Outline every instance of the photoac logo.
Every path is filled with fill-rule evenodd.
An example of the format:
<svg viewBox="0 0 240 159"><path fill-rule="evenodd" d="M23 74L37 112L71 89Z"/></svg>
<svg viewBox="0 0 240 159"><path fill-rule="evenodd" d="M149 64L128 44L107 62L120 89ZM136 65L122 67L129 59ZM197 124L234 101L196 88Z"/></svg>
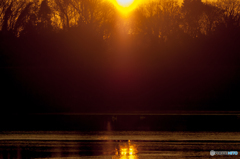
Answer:
<svg viewBox="0 0 240 159"><path fill-rule="evenodd" d="M211 156L218 155L238 155L238 152L236 151L217 151L211 150L210 153Z"/></svg>

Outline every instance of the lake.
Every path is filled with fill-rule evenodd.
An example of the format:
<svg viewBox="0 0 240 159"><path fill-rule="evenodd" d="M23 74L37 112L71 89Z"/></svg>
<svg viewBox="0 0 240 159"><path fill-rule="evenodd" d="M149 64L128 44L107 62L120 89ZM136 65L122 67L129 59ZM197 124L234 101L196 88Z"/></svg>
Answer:
<svg viewBox="0 0 240 159"><path fill-rule="evenodd" d="M239 155L235 156L210 156L210 150L221 151L236 151L240 152L240 132L204 132L170 131L2 131L0 134L0 159L28 159L32 158L67 159L93 158L120 159L136 159L147 158L151 159L160 158L165 159L176 158L180 159L187 158L239 158Z"/></svg>

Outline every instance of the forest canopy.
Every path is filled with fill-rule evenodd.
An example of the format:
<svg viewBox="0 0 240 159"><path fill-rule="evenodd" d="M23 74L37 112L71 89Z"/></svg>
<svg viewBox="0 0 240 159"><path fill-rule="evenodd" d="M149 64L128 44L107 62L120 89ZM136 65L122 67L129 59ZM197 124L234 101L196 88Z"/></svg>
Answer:
<svg viewBox="0 0 240 159"><path fill-rule="evenodd" d="M53 31L68 30L71 28L82 27L87 26L87 28L98 32L99 36L106 38L112 33L116 31L113 29L117 27L117 20L121 16L115 4L108 0L36 0L6 0L0 2L0 22L1 32L10 32L18 37L31 32L39 32L44 29L44 30ZM131 27L127 30L135 34L141 30L141 34L147 34L146 31L156 37L166 39L167 34L174 31L179 32L181 31L193 37L198 37L202 35L208 35L216 33L220 29L232 27L238 28L239 22L239 10L240 4L238 0L220 0L212 2L206 2L204 3L200 0L186 0L180 5L178 1L172 0L154 0L143 3L136 1L138 5L131 13Z"/></svg>

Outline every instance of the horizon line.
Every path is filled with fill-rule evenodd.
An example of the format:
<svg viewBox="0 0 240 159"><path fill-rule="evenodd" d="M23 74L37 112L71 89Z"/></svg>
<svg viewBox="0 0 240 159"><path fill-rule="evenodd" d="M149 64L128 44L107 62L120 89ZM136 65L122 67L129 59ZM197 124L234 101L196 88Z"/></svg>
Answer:
<svg viewBox="0 0 240 159"><path fill-rule="evenodd" d="M69 112L63 113L65 112L51 113L53 112L45 113L10 113L12 112L2 114L0 113L2 115L64 115L68 116L71 115L75 116L80 115L235 115L240 116L240 111L160 111L156 112L146 111L138 111L134 112L96 112L89 112L73 113Z"/></svg>

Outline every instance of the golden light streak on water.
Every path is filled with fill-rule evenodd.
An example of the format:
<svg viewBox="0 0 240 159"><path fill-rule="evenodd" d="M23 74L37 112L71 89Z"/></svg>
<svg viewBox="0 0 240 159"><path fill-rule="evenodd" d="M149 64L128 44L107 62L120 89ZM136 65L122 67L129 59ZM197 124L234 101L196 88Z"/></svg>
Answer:
<svg viewBox="0 0 240 159"><path fill-rule="evenodd" d="M119 146L119 149L115 149L115 155L111 158L114 159L136 159L138 158L137 151L138 153L136 145L131 143L130 139L129 141L128 139L128 143L123 144Z"/></svg>

